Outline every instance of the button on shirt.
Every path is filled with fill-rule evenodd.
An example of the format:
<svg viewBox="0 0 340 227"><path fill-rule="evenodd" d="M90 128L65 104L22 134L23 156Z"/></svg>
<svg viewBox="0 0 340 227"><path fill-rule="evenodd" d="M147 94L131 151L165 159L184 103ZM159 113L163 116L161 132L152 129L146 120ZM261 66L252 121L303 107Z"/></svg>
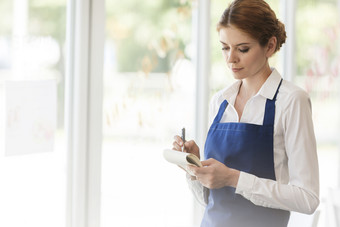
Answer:
<svg viewBox="0 0 340 227"><path fill-rule="evenodd" d="M313 213L319 204L319 175L315 136L313 126L311 104L309 96L305 91L289 82L284 80L277 95L274 128L274 164L276 181L257 177L249 173L241 172L235 193L238 193L255 204L261 206L299 212L309 214ZM220 122L241 122L262 125L264 116L265 104L267 99L273 99L281 79L280 75L274 68L271 74L256 95L249 99L244 108L242 115L240 120L234 105L241 83L241 79L231 86L216 93L211 100L209 112L209 119L211 124L218 111L220 105L225 98L229 103ZM201 204L206 204L207 194L208 190L197 181L187 176L188 183L195 196Z"/></svg>

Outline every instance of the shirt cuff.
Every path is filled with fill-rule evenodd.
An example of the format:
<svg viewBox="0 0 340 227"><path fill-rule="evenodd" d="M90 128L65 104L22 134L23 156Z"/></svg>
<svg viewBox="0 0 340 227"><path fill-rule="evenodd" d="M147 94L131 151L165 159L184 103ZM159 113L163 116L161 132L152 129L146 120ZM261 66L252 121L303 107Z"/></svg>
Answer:
<svg viewBox="0 0 340 227"><path fill-rule="evenodd" d="M186 177L187 181L193 181L197 180L195 176L191 175L187 172L186 173Z"/></svg>
<svg viewBox="0 0 340 227"><path fill-rule="evenodd" d="M256 177L254 175L244 172L241 171L240 174L236 189L235 193L239 194L249 199L252 193L253 188Z"/></svg>

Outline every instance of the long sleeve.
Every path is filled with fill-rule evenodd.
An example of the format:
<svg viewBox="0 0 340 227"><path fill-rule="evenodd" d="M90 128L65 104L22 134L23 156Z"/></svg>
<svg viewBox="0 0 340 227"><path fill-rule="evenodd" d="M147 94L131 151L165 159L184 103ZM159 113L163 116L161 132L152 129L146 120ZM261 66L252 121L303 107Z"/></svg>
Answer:
<svg viewBox="0 0 340 227"><path fill-rule="evenodd" d="M281 153L285 154L286 156L288 170L286 171L290 182L284 182L285 180L276 179L278 181L260 178L248 173L241 172L236 190L236 193L240 194L254 203L254 204L267 207L294 211L308 214L312 214L319 205L319 176L318 161L316 147L316 143L312 120L311 104L307 93L301 90L296 90L289 95L282 110L282 117L280 118L283 128L282 137L283 149Z"/></svg>
<svg viewBox="0 0 340 227"><path fill-rule="evenodd" d="M187 172L186 177L189 188L197 201L199 201L197 202L203 206L206 206L208 201L209 189L208 189L202 185L199 181L195 180L192 180L190 175Z"/></svg>

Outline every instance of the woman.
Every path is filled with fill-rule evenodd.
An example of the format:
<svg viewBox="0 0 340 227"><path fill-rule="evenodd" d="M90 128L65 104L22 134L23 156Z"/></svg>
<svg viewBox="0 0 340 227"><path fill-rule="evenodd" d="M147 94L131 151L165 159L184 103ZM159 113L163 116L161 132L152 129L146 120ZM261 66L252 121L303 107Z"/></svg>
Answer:
<svg viewBox="0 0 340 227"><path fill-rule="evenodd" d="M195 175L195 179L188 177L189 185L198 200L206 206L201 226L207 227L220 226L268 226L272 227L287 226L290 211L312 214L319 205L319 187L318 164L315 138L312 119L310 99L306 92L289 82L282 79L279 73L269 66L268 59L280 49L286 38L285 28L265 1L259 0L236 0L225 10L217 26L224 58L233 75L237 81L231 86L220 91L212 98L210 105L210 119L212 123L208 133L205 145L203 167L188 166ZM184 145L184 151L195 154L200 157L199 149L194 141L187 141ZM179 136L175 136L173 148L180 151L183 146L183 142Z"/></svg>

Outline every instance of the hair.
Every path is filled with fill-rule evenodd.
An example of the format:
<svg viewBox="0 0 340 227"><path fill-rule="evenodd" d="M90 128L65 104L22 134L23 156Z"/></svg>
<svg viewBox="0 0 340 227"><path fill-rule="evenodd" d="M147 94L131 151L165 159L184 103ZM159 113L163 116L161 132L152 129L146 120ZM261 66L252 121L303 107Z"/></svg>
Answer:
<svg viewBox="0 0 340 227"><path fill-rule="evenodd" d="M230 26L234 26L250 36L259 42L262 47L266 46L270 38L275 36L277 40L276 48L274 53L278 51L285 42L286 38L286 33L284 24L278 20L274 12L267 3L263 0L234 0L229 6L223 13L217 25L217 31L220 31L221 28L225 28Z"/></svg>

